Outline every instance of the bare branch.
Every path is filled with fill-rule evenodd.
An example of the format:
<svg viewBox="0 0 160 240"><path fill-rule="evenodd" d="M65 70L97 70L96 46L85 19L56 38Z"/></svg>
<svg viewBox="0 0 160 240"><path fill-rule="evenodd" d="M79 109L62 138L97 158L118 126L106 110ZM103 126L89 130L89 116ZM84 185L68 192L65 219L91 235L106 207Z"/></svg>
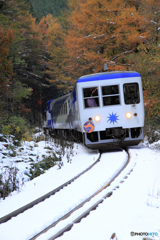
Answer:
<svg viewBox="0 0 160 240"><path fill-rule="evenodd" d="M111 61L113 61L119 57L126 54L133 52L135 51L131 50L128 50L130 51L126 51L118 55L111 59Z"/></svg>

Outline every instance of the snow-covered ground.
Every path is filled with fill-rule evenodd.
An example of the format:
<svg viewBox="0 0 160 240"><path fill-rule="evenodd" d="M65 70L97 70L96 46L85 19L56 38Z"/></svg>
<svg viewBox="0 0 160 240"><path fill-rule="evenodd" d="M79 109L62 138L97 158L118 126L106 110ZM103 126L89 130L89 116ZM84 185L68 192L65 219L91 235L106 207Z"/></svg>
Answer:
<svg viewBox="0 0 160 240"><path fill-rule="evenodd" d="M106 239L110 240L112 234L116 233L118 240L141 239L147 236L131 236L130 232L141 233L150 233L149 239L160 239L160 173L160 151L156 148L160 146L160 141L149 146L147 142L136 147L129 148L131 159L131 164L123 171L122 175L115 180L105 191L113 191L113 195L109 198L105 199L102 204L100 204L96 210L92 212L78 224L74 224L73 229L57 239L64 240L79 240L83 239L86 240L90 239L101 240ZM13 193L4 200L0 200L0 217L31 201L57 187L84 170L90 165L94 163L99 156L98 152L89 150L79 144L74 144L74 155L69 163L65 155L63 158L63 165L60 170L57 165L48 170L40 176L29 182L24 172L29 170L31 161L30 156L32 160L37 161L57 150L54 146L53 142L49 143L42 141L36 144L33 142L24 142L24 144L16 157L9 157L5 142L0 142L0 157L1 167L14 162L19 170L19 179L24 178L25 183L18 191ZM106 194L102 191L96 198L68 218L57 225L57 231L73 221L81 212L87 209L88 205L95 202ZM14 226L8 225L10 227L5 230L5 223L0 225L0 239L5 240L14 239L13 234L15 230ZM116 159L115 164L117 164L117 159L121 160L120 153L107 152L109 158ZM38 238L40 239L49 239L53 233L51 229L49 232ZM23 219L17 223L20 229L24 229ZM24 234L22 240L30 238L28 232L24 238ZM120 183L124 176L128 176L123 183ZM85 185L83 185L83 189L78 189L82 193ZM58 208L59 201L57 200L56 208ZM93 174L93 180L97 177ZM28 215L28 221L32 216ZM51 209L51 205L47 206ZM127 175L132 170L131 174ZM47 150L52 148L54 150ZM22 223L23 228L20 227Z"/></svg>

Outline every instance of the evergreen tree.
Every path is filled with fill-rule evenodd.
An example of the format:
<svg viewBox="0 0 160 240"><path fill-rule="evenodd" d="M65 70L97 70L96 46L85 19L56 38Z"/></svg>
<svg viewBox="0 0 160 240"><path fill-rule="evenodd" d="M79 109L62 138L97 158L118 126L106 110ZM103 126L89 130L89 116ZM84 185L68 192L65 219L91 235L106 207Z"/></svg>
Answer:
<svg viewBox="0 0 160 240"><path fill-rule="evenodd" d="M31 7L31 11L34 17L36 17L36 18L39 22L43 16L48 16L46 15L51 14L54 16L52 17L57 17L61 16L62 12L64 12L67 8L68 10L67 0L44 0L30 0Z"/></svg>
<svg viewBox="0 0 160 240"><path fill-rule="evenodd" d="M1 23L3 28L7 29L11 28L13 33L13 39L9 46L8 51L8 58L13 67L14 74L10 75L10 82L8 85L6 94L3 94L3 108L5 111L9 111L13 114L20 114L31 120L35 123L37 120L37 114L39 110L38 101L41 100L41 94L44 90L46 82L45 77L45 72L46 68L43 59L45 59L46 49L43 50L41 40L37 36L37 32L33 28L35 21L28 11L30 6L26 4L24 0L17 0L13 1L9 0L1 7L1 17L3 20Z"/></svg>

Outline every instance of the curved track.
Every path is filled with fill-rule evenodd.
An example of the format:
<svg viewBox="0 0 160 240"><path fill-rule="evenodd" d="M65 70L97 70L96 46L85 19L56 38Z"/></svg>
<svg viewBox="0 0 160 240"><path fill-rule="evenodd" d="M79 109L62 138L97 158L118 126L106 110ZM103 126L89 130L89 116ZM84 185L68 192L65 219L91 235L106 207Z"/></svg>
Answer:
<svg viewBox="0 0 160 240"><path fill-rule="evenodd" d="M100 159L101 155L102 154L100 154L98 159L90 166L76 176L71 179L55 189L46 194L35 200L20 208L0 218L0 224L5 222L7 221L13 217L14 217L20 214L29 209L45 200L51 196L58 192L62 189L70 184L82 175L88 171L98 163Z"/></svg>
<svg viewBox="0 0 160 240"><path fill-rule="evenodd" d="M110 186L110 185L115 179L123 170L128 164L130 159L128 152L127 151L128 157L128 158L126 162L124 164L119 170L118 172L114 174L112 178L106 183L97 191L88 198L73 209L68 213L62 217L45 229L36 235L32 238L29 240L34 240L36 239L44 233L53 228L60 222L63 220L67 219L70 215L82 207L88 202L96 196L105 189ZM70 223L68 224L63 228L51 237L50 236L49 240L53 240L61 236L64 232L68 231L72 228L75 223L79 223L80 222L82 218L86 217L91 211L96 209L100 203L101 203L107 198L111 196L113 192L111 191L110 191L102 197L95 203L92 205L75 219Z"/></svg>
<svg viewBox="0 0 160 240"><path fill-rule="evenodd" d="M84 217L88 215L90 211L94 210L99 204L103 202L105 198L112 196L112 191L106 192L108 187L111 183L123 170L129 162L129 157L127 160L127 155L124 151L120 151L123 153L105 153L100 155L96 162L89 167L84 171L63 185L47 194L48 199L43 202L42 198L35 200L41 202L37 205L14 218L0 225L0 231L4 232L4 239L8 239L7 229L14 228L15 234L19 231L19 223L24 220L24 222L21 226L21 233L18 239L34 239L38 238L42 234L54 230L54 234L52 235L50 239L54 239L58 237L70 229L71 229L74 224L80 221ZM63 227L59 228L59 223L63 225ZM10 218L12 214L9 214L8 218ZM65 187L68 183L70 186ZM66 225L62 224L67 221ZM51 196L56 192L55 196ZM45 229L43 229L47 226L50 226ZM75 182L71 184L70 183L74 181ZM30 203L30 206L34 203ZM92 168L89 172L88 170ZM63 188L60 192L59 190ZM70 217L72 219L70 222ZM48 237L44 239L49 239ZM102 190L106 189L106 191ZM102 194L104 195L102 198ZM78 179L75 181L73 180ZM67 205L66 203L67 198Z"/></svg>

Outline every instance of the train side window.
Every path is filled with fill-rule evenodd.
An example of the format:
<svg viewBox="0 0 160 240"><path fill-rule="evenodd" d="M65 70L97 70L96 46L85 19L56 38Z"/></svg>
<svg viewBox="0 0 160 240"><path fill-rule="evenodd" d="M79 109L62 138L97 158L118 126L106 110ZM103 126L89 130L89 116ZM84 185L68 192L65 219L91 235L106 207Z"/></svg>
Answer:
<svg viewBox="0 0 160 240"><path fill-rule="evenodd" d="M61 115L63 115L64 110L64 106L62 105L61 111Z"/></svg>
<svg viewBox="0 0 160 240"><path fill-rule="evenodd" d="M125 104L138 104L140 102L139 87L138 83L128 83L123 85L124 97Z"/></svg>
<svg viewBox="0 0 160 240"><path fill-rule="evenodd" d="M66 114L66 103L64 103L63 108L63 114Z"/></svg>
<svg viewBox="0 0 160 240"><path fill-rule="evenodd" d="M69 111L71 106L70 103L70 98L68 101L68 109Z"/></svg>
<svg viewBox="0 0 160 240"><path fill-rule="evenodd" d="M84 104L85 108L98 107L99 105L98 89L98 87L93 87L91 88L87 88L83 89Z"/></svg>
<svg viewBox="0 0 160 240"><path fill-rule="evenodd" d="M119 105L120 103L120 98L119 89L118 85L112 85L110 86L104 86L103 85L102 90L103 106L115 105Z"/></svg>

